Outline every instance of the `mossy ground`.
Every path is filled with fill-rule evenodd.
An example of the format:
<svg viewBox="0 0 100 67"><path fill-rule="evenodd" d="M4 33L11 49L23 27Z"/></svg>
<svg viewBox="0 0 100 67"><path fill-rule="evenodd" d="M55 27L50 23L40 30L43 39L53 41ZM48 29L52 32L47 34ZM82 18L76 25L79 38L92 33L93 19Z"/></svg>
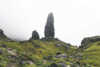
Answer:
<svg viewBox="0 0 100 67"><path fill-rule="evenodd" d="M93 67L100 67L100 41L97 42L89 44L90 46L82 52L83 56L82 55L83 58L79 61L82 63L88 64L92 66Z"/></svg>
<svg viewBox="0 0 100 67"><path fill-rule="evenodd" d="M45 41L43 40L33 40L31 41L16 42L14 41L0 41L0 67L50 67L51 64L54 63L59 65L57 66L59 67L63 67L57 63L63 63L67 65L70 65L72 67L71 65L75 65L73 66L76 67L79 65L82 67L100 67L100 41L93 43L88 44L90 45L89 47L83 50L79 49L76 48L78 47L73 46L65 47L69 45L68 44L58 40ZM62 58L56 58L57 53L64 54L68 55L66 56L68 57ZM57 46L57 44L59 44L62 46Z"/></svg>
<svg viewBox="0 0 100 67"><path fill-rule="evenodd" d="M50 65L52 63L56 63L65 62L66 64L69 62L66 62L67 58L55 58L55 57L57 53L62 53L60 54L66 53L68 57L69 56L70 56L73 51L74 51L74 47L72 46L71 46L68 48L66 48L67 44L61 41L56 40L48 41L36 40L31 41L20 42L10 41L12 42L8 41L4 42L6 41L0 41L0 49L3 51L1 55L0 53L0 60L1 58L0 63L1 61L0 65L3 67L7 67L6 66L8 67L12 65L15 65L15 67L46 67ZM63 46L58 47L57 44L61 44ZM28 61L31 61L32 63L33 64L29 64ZM2 47L1 45L6 45L6 47Z"/></svg>

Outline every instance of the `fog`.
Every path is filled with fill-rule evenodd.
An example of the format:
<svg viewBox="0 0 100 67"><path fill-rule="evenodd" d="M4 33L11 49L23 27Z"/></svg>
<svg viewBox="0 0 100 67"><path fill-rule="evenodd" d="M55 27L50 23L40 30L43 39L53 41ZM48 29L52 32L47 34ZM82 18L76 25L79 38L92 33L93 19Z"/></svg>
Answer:
<svg viewBox="0 0 100 67"><path fill-rule="evenodd" d="M42 38L43 36L44 38L44 28L47 18L48 13L53 12L54 16L55 23L56 37L65 42L70 43L74 45L80 45L81 41L84 37L94 36L96 35L100 35L100 1L98 0L0 0L0 28L4 30L5 34L9 37L15 39L25 40L32 36L31 35L31 34L33 30L37 30Z"/></svg>

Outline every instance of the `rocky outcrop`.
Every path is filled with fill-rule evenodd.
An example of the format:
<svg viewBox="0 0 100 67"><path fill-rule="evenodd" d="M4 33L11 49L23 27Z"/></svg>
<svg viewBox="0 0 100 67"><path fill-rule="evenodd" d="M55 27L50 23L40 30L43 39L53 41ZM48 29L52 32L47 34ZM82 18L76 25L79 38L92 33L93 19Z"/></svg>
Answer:
<svg viewBox="0 0 100 67"><path fill-rule="evenodd" d="M100 36L92 36L94 37L89 37L85 38L82 40L80 48L87 48L91 42L92 43L95 42L100 41Z"/></svg>
<svg viewBox="0 0 100 67"><path fill-rule="evenodd" d="M0 36L4 35L4 33L2 29L0 29Z"/></svg>
<svg viewBox="0 0 100 67"><path fill-rule="evenodd" d="M51 12L48 16L47 21L47 23L45 27L45 32L44 30L45 34L45 38L48 39L53 39L55 35L54 26L54 18L52 13Z"/></svg>
<svg viewBox="0 0 100 67"><path fill-rule="evenodd" d="M33 31L32 34L32 38L31 36L30 40L39 40L40 38L40 37L37 31Z"/></svg>
<svg viewBox="0 0 100 67"><path fill-rule="evenodd" d="M0 29L0 37L5 37L4 33L2 29Z"/></svg>
<svg viewBox="0 0 100 67"><path fill-rule="evenodd" d="M3 30L1 28L0 31L0 40L8 40L7 36L5 35Z"/></svg>

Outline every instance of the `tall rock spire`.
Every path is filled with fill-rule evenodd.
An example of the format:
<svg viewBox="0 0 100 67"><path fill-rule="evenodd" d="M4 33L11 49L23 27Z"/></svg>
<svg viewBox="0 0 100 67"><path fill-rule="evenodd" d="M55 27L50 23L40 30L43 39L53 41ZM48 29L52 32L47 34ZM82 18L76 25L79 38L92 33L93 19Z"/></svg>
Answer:
<svg viewBox="0 0 100 67"><path fill-rule="evenodd" d="M45 32L44 30L45 34L45 38L51 38L49 39L54 38L55 34L54 23L54 18L53 13L49 13L51 14L48 14L47 22L45 28Z"/></svg>

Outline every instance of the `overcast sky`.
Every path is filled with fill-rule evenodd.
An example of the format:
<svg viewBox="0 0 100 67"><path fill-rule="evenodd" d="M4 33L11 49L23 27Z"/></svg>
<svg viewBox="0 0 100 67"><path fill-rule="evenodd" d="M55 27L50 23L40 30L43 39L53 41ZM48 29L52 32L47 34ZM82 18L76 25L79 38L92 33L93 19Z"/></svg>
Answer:
<svg viewBox="0 0 100 67"><path fill-rule="evenodd" d="M53 12L55 21L56 37L68 43L70 43L74 45L80 45L81 40L85 37L91 36L100 35L100 0L0 0L0 28L3 29L6 35L11 38L18 39L27 39L31 36L31 32L34 30L37 30L42 38L44 35L44 28L47 18L48 13Z"/></svg>

